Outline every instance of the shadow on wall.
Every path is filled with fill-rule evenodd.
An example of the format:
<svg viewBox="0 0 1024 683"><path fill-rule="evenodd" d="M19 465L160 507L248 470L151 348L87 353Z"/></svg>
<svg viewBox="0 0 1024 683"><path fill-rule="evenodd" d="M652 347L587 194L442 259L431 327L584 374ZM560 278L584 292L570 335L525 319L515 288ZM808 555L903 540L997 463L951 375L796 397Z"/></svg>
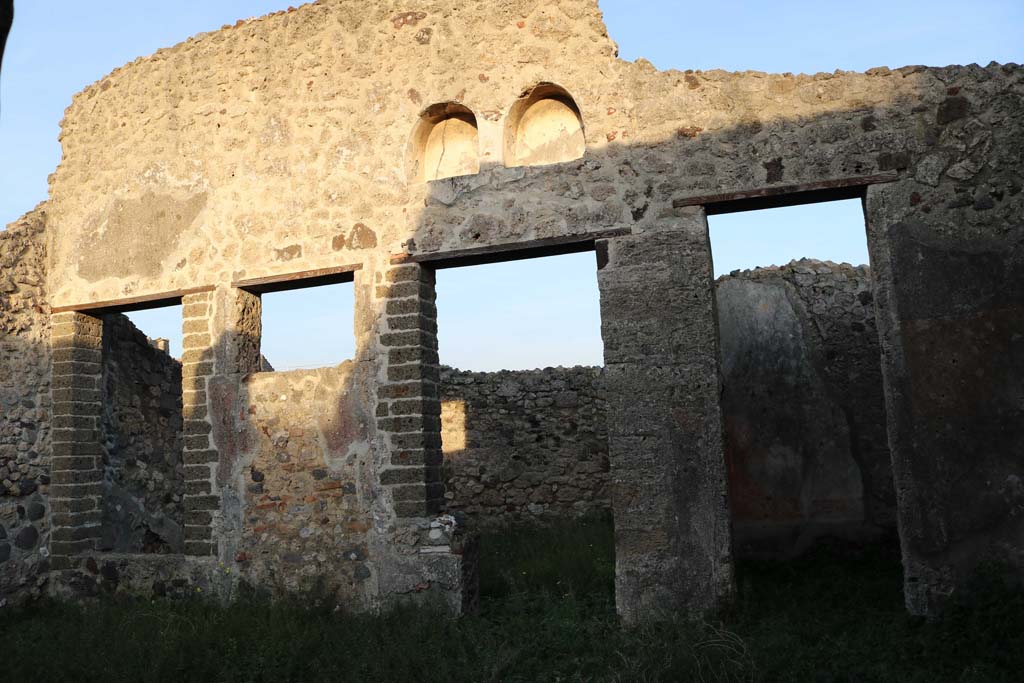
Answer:
<svg viewBox="0 0 1024 683"><path fill-rule="evenodd" d="M501 244L631 228L638 242L657 236L665 223L695 222L688 199L728 183L739 189L848 177L889 169L901 174L894 184L871 190L869 239L889 383L889 427L899 485L908 600L920 612L930 611L927 593L944 594L983 557L1016 561L1022 524L1018 458L1024 420L1018 390L1023 287L1024 243L996 237L1019 224L1021 202L1012 126L991 126L971 114L969 99L943 82L941 93L849 109L837 106L822 115L747 121L713 132L648 111L643 114L664 123L665 139L644 144L612 143L573 161L541 167L486 167L476 176L451 177L418 189L427 200L408 239L422 251ZM383 594L414 594L420 584L457 585L461 578L423 565L422 536L399 519L425 518L442 501L440 401L432 270L414 264L387 268L378 263L359 288L358 358L334 370L257 375L259 327L252 324L254 302L226 291L185 301L185 322L202 321L183 357L187 551L218 560L251 586L283 592L320 591L347 606L368 607ZM665 529L660 506L651 516L628 520L632 532L647 541L675 533L673 549L707 544L685 520ZM657 436L693 435L704 418L691 404L652 421ZM676 461L657 463L678 485L688 461L701 462L699 440L676 447ZM713 291L707 235L678 247L689 264L707 264L706 295ZM718 369L714 344L689 359L713 378ZM649 337L685 331L694 321L666 319ZM213 308L235 321L227 334L209 327ZM605 351L618 351L631 342L605 331ZM309 399L318 407L316 416L293 412ZM637 539L620 533L616 544L637 548ZM645 313L664 302L630 302ZM210 524L216 524L220 545L214 548ZM731 559L709 554L719 569ZM975 232L967 250L963 225ZM781 147L783 138L808 143ZM981 126L989 142L975 143ZM832 85L820 82L817 92L827 94Z"/></svg>
<svg viewBox="0 0 1024 683"><path fill-rule="evenodd" d="M51 435L51 378L52 356L49 339L50 321L46 286L45 211L41 205L0 233L0 605L40 596L44 590L50 568L47 550L51 520L49 502Z"/></svg>
<svg viewBox="0 0 1024 683"><path fill-rule="evenodd" d="M886 433L881 358L868 268L801 259L781 268L761 268L718 278L716 288L723 375L722 407L725 433L725 454L729 468L736 554L741 557L790 556L801 553L822 535L864 541L895 532L895 495Z"/></svg>
<svg viewBox="0 0 1024 683"><path fill-rule="evenodd" d="M1023 412L1015 386L1023 371L1015 366L1024 297L1024 243L1001 237L1020 228L1019 160L1014 156L1012 104L1002 100L976 112L977 103L996 96L986 83L1004 76L968 66L916 77L921 68L901 69L899 78L915 77L928 87L878 103L848 106L839 93L843 78L826 75L798 92L801 97L813 97L823 112L809 115L745 120L711 132L671 115L672 100L644 103L635 116L666 132L660 141L624 143L626 131L608 133L608 146L593 146L580 161L518 169L489 164L476 176L434 181L422 190L426 203L409 244L422 253L477 247L497 254L496 245L545 240L608 230L658 231L660 225L687 219L694 195L763 187L799 189L799 183L891 173L895 182L868 191L868 235L888 384L886 418L901 495L904 564L907 569L908 604L916 613L928 613L986 557L1016 565L1023 519L1019 467L1012 455L1024 447ZM872 485L867 505L872 518L886 524L889 486L877 467L861 465ZM757 208L793 202L857 197L827 189L792 197L755 202ZM840 405L824 437L852 428ZM863 433L851 434L854 462L862 458ZM703 76L686 74L690 88L700 88ZM794 85L783 77L770 77L772 87ZM605 338L606 351L621 341ZM826 397L837 389L825 382Z"/></svg>
<svg viewBox="0 0 1024 683"><path fill-rule="evenodd" d="M50 533L53 526L66 527L77 514L95 515L101 536L97 545L104 551L147 553L181 552L183 523L182 493L180 366L165 353L150 346L147 339L123 315L104 316L111 334L105 341L101 384L96 396L78 396L102 404L96 447L102 447L103 456L59 455L60 468L55 465L51 431L68 428L62 423L53 428L52 394L66 400L64 388L51 389L54 354L49 341L50 317L41 279L32 270L43 249L41 224L37 235L26 231L26 221L0 235L0 261L14 254L16 262L2 269L14 289L4 286L6 297L0 310L0 447L0 600L19 602L44 594L50 569ZM87 500L73 506L75 512L54 519L50 499L57 487L73 485L86 475L100 487L98 509ZM59 473L67 460L74 469Z"/></svg>
<svg viewBox="0 0 1024 683"><path fill-rule="evenodd" d="M475 524L485 527L583 517L610 509L608 442L605 399L600 388L600 367L550 368L532 371L468 372L442 366L440 388L446 508L467 513Z"/></svg>
<svg viewBox="0 0 1024 683"><path fill-rule="evenodd" d="M50 350L48 345L27 344L0 332L0 606L42 596L45 589L50 567L47 548L51 525L49 500L50 474Z"/></svg>
<svg viewBox="0 0 1024 683"><path fill-rule="evenodd" d="M181 363L150 339L122 314L103 315L102 379L101 383L102 417L100 421L100 436L105 454L104 467L103 531L98 546L101 550L122 553L181 553L184 546L184 464L182 458L182 402Z"/></svg>

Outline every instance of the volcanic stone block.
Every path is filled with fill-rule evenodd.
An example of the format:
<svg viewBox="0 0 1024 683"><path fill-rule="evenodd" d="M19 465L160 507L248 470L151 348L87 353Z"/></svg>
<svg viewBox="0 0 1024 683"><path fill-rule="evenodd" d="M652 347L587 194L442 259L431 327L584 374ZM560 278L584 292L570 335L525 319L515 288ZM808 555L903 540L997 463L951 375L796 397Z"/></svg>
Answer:
<svg viewBox="0 0 1024 683"><path fill-rule="evenodd" d="M1018 237L1024 233L1024 194L1005 195L997 208L983 209L953 201L944 208L910 211L915 184L906 182L868 191L866 206L886 389L887 415L905 576L904 595L910 613L934 616L967 584L981 564L1003 567L1008 577L1024 577L1024 430L1024 390L1024 242ZM995 155L984 188L1019 178L1019 157ZM948 195L954 195L952 182L940 180ZM1004 242L1003 235L1016 234L1018 239Z"/></svg>
<svg viewBox="0 0 1024 683"><path fill-rule="evenodd" d="M616 534L616 598L618 611L626 624L681 615L697 616L719 606L734 593L728 502L719 404L718 347L706 219L702 210L692 210L653 231L609 240L600 247L603 257L598 277L601 297L602 331L606 352L605 386L608 399L608 428Z"/></svg>

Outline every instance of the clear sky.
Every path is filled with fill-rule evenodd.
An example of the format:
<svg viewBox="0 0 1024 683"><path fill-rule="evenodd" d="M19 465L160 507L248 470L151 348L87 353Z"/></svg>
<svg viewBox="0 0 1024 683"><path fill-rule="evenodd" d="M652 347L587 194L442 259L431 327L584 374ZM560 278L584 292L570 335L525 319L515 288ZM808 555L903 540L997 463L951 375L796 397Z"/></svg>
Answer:
<svg viewBox="0 0 1024 683"><path fill-rule="evenodd" d="M1024 61L1024 1L866 0L852 4L825 0L768 2L657 0L599 0L610 32L626 61L644 57L660 68L813 72L917 64L936 65ZM60 159L58 124L73 94L125 62L238 19L286 8L290 0L15 0L16 15L0 80L0 226L14 220L46 197L48 177ZM593 254L571 256L440 272L438 282L440 341L443 362L473 370L601 363L598 304ZM862 216L856 202L713 217L711 224L716 274L759 265L781 264L801 255L857 263L867 262ZM352 355L352 286L305 291L299 300L282 293L264 303L265 353L278 368L328 364ZM171 337L174 351L180 351L179 308L132 316L149 335Z"/></svg>

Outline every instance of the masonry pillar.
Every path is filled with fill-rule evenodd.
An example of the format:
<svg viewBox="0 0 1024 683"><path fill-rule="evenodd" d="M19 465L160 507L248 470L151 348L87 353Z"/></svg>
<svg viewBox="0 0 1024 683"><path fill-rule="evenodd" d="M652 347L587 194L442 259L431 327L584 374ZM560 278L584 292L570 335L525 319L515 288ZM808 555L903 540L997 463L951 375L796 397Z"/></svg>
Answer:
<svg viewBox="0 0 1024 683"><path fill-rule="evenodd" d="M1024 584L1024 218L1024 193L1020 192L1019 126L994 126L997 142L969 146L964 160L938 179L938 187L910 179L869 188L865 203L885 386L889 442L897 498L906 606L912 614L934 616L970 586L973 575L985 564ZM949 139L982 139L975 129L977 119L967 117L950 124ZM986 169L969 183L955 172L964 167ZM923 162L953 164L945 156L952 143ZM1003 187L1018 187L1016 192L1002 192Z"/></svg>
<svg viewBox="0 0 1024 683"><path fill-rule="evenodd" d="M715 609L733 593L730 522L722 438L717 328L710 247L704 211L692 208L642 233L598 242L598 273L605 360L609 445L616 544L616 599L618 611L625 624L699 614Z"/></svg>
<svg viewBox="0 0 1024 683"><path fill-rule="evenodd" d="M226 474L236 454L234 440L235 401L240 376L260 370L260 357L262 303L259 295L242 289L228 288L220 290L188 295L183 298L183 345L182 368L184 451L186 488L185 503L186 516L185 553L193 555L215 555L219 549L215 529L221 509L221 486L227 483Z"/></svg>
<svg viewBox="0 0 1024 683"><path fill-rule="evenodd" d="M377 425L388 445L389 459L381 474L381 483L389 489L397 517L421 517L438 512L443 500L443 486L440 471L442 461L440 429L439 370L434 271L416 263L392 268L387 271L384 284L378 287L377 297L385 302L385 313L379 341L386 354L386 381L378 389Z"/></svg>
<svg viewBox="0 0 1024 683"><path fill-rule="evenodd" d="M210 441L211 427L208 404L208 381L214 370L211 326L212 292L183 296L182 317L183 340L182 369L183 452L185 485L185 554L207 556L215 553L212 530L213 516L219 505L218 497L213 494L212 483L213 471L218 461L218 453Z"/></svg>
<svg viewBox="0 0 1024 683"><path fill-rule="evenodd" d="M54 569L65 569L71 566L73 556L96 549L96 541L100 537L101 503L103 493L102 448L100 441L102 354L102 319L77 312L55 313L51 318L51 335L53 351L53 381L52 456L50 495L53 526L50 538L50 550Z"/></svg>

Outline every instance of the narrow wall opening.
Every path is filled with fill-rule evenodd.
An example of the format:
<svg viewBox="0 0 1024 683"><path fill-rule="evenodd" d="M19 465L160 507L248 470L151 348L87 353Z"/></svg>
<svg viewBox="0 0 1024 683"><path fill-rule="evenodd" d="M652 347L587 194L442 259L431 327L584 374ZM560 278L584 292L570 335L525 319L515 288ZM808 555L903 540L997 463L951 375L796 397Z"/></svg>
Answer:
<svg viewBox="0 0 1024 683"><path fill-rule="evenodd" d="M887 438L883 382L863 209L860 199L851 199L708 216L715 269L715 286L721 356L724 445L729 477L736 557L793 557L830 537L860 544L895 535L895 498Z"/></svg>
<svg viewBox="0 0 1024 683"><path fill-rule="evenodd" d="M102 315L103 336L102 345L100 440L103 448L103 491L101 532L98 550L119 553L179 553L184 547L184 502L185 488L183 462L181 331L182 306L178 304L123 313L110 312Z"/></svg>
<svg viewBox="0 0 1024 683"><path fill-rule="evenodd" d="M539 544L559 537L558 546L585 550L590 555L574 561L581 577L606 583L609 596L613 595L614 555L610 510L610 485L605 402L601 380L603 356L595 255L588 244L583 252L540 256L454 268L441 267L436 274L442 442L447 509L466 514L474 525L492 532L519 526L547 526L536 538ZM529 544L532 534L513 536L513 543ZM531 554L525 546L514 552L541 556L541 548Z"/></svg>
<svg viewBox="0 0 1024 683"><path fill-rule="evenodd" d="M607 508L607 446L602 395L598 381L603 357L594 253L586 252L441 270L437 272L438 341L441 366L442 440L449 505L473 515L486 526L579 517Z"/></svg>

